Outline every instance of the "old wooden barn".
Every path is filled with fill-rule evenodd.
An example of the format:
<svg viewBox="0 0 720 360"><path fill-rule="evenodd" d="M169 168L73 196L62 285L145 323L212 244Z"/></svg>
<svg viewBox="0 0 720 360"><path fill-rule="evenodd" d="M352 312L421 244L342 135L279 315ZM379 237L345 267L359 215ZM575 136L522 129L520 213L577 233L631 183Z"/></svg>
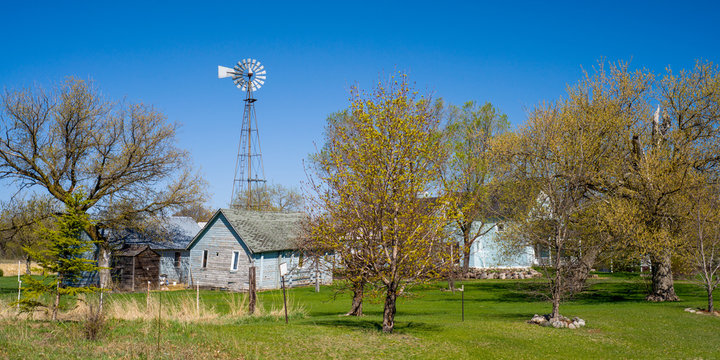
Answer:
<svg viewBox="0 0 720 360"><path fill-rule="evenodd" d="M247 211L228 209L219 209L201 231L197 234L188 247L190 254L191 275L195 283L204 287L222 288L236 291L249 289L249 267L256 266L257 289L273 289L280 288L281 279L279 271L281 263L285 263L289 271L286 280L286 286L296 286L314 283L315 279L324 284L332 283L332 274L328 266L313 266L310 261L304 261L302 253L298 249L296 241L301 229L302 213L290 213Z"/></svg>

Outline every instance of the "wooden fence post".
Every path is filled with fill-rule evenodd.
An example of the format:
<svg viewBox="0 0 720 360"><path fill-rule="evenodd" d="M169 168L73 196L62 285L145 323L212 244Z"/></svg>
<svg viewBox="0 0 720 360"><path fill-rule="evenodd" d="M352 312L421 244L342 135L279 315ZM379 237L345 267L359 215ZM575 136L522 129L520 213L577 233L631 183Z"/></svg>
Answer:
<svg viewBox="0 0 720 360"><path fill-rule="evenodd" d="M249 268L249 315L253 315L255 311L257 295L256 292L256 269L254 265Z"/></svg>

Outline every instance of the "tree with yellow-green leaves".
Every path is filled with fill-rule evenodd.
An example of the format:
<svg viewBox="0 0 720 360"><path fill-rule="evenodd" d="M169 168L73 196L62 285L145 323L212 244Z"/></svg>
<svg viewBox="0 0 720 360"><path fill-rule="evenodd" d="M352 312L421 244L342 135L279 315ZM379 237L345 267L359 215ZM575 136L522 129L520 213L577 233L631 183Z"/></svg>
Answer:
<svg viewBox="0 0 720 360"><path fill-rule="evenodd" d="M380 287L384 297L383 332L393 332L396 309L396 300L410 285L438 277L444 269L443 259L449 259L444 215L445 195L437 193L443 157L439 131L439 112L430 99L418 95L408 85L406 75L400 74L384 84L380 84L369 94L353 90L348 121L344 124L334 128L320 153L315 155L315 175L313 182L316 195L313 205L318 205L318 210L310 217L324 220L315 222L311 230L316 246L331 249L339 256L352 256L354 260L351 264L362 270L368 280Z"/></svg>
<svg viewBox="0 0 720 360"><path fill-rule="evenodd" d="M497 217L495 202L499 201L490 184L496 179L496 163L492 162L491 151L492 139L508 130L509 124L507 115L500 113L490 102L480 106L472 100L461 107L448 106L448 122L443 132L445 145L449 155L443 171L443 186L449 194L450 205L448 209L449 216L462 239L462 273L468 273L471 248L476 239L488 233L492 228L484 223L488 218Z"/></svg>
<svg viewBox="0 0 720 360"><path fill-rule="evenodd" d="M654 93L646 99L646 103L657 102L657 109L646 109L628 129L625 156L617 158L622 165L612 179L616 184L610 193L613 211L608 212L615 229L622 237L624 243L640 255L650 259L652 274L652 290L647 299L653 301L676 301L672 272L672 259L687 242L684 234L686 215L688 208L687 195L703 189L708 184L717 184L720 179L718 170L720 165L720 73L717 66L710 63L698 61L691 71L684 70L677 74L668 69L665 75L654 83Z"/></svg>
<svg viewBox="0 0 720 360"><path fill-rule="evenodd" d="M546 251L548 256L541 264L545 269L549 296L552 301L552 319L560 318L559 306L565 296L581 288L584 276L576 276L583 270L588 248L598 246L597 242L608 240L589 227L588 218L598 214L597 208L607 199L608 179L612 179L618 168L618 159L623 152L622 144L626 141L623 129L631 125L632 118L625 115L642 112L642 102L635 97L647 90L648 78L641 72L631 72L624 66L611 66L608 72L603 67L570 90L568 97L549 104L542 104L530 113L527 123L516 133L498 138L495 145L497 160L506 166L504 175L521 184L518 188L527 198L521 212L516 213L517 218L501 238L512 246L522 248L529 246Z"/></svg>

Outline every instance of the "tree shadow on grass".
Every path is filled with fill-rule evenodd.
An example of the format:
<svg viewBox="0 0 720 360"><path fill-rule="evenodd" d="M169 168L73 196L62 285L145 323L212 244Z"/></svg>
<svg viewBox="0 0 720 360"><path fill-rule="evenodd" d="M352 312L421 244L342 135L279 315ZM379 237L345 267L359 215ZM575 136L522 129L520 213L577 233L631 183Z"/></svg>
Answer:
<svg viewBox="0 0 720 360"><path fill-rule="evenodd" d="M339 328L343 328L357 330L372 330L382 332L382 321L368 319L343 317L345 318L335 319L317 320L305 323L315 325ZM441 328L440 326L422 322L412 321L407 322L401 321L400 322L396 321L394 328L394 332L416 331L433 332L439 332Z"/></svg>

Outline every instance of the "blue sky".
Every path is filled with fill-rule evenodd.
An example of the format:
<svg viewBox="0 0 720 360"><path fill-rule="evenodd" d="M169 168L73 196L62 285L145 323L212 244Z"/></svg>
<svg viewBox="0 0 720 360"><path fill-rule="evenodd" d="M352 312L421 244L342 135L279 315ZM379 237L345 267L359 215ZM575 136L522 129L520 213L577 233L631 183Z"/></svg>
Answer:
<svg viewBox="0 0 720 360"><path fill-rule="evenodd" d="M490 101L507 114L514 126L524 122L526 110L543 100L555 99L600 59L630 61L633 66L659 71L670 65L673 69L690 68L698 57L720 64L720 5L716 2L607 1L603 2L421 2L336 1L332 2L128 2L29 1L0 3L0 85L6 89L37 85L50 86L68 76L93 79L107 97L151 104L182 125L178 138L179 145L192 153L194 163L210 184L211 207L224 207L230 199L244 95L226 79L217 79L217 65L230 66L248 56L260 60L269 72L266 84L257 93L256 107L267 180L288 186L298 186L305 178L302 162L321 140L326 115L348 106L348 88L355 83L367 90L382 76L398 70L407 72L418 90L457 104L470 100ZM9 193L4 189L0 197L7 198Z"/></svg>

